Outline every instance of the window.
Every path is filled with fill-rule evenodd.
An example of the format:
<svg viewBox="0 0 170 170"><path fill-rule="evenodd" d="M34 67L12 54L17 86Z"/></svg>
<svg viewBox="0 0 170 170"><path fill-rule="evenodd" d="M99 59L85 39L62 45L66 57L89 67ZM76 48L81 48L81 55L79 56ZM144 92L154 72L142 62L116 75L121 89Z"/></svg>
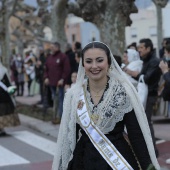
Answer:
<svg viewBox="0 0 170 170"><path fill-rule="evenodd" d="M136 38L137 36L137 29L135 28L131 28L130 33L132 38Z"/></svg>
<svg viewBox="0 0 170 170"><path fill-rule="evenodd" d="M153 27L149 27L149 32L150 36L157 36L157 30L155 26L151 26Z"/></svg>

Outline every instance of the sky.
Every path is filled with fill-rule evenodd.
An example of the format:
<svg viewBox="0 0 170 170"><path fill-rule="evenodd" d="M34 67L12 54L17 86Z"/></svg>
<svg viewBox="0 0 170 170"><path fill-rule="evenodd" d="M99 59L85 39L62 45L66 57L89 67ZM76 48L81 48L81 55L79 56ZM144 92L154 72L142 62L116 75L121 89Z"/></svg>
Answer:
<svg viewBox="0 0 170 170"><path fill-rule="evenodd" d="M36 7L37 5L37 4L36 0L24 0L25 4L29 4L28 5Z"/></svg>
<svg viewBox="0 0 170 170"><path fill-rule="evenodd" d="M145 8L151 5L152 1L153 0L135 0L135 3L138 8Z"/></svg>

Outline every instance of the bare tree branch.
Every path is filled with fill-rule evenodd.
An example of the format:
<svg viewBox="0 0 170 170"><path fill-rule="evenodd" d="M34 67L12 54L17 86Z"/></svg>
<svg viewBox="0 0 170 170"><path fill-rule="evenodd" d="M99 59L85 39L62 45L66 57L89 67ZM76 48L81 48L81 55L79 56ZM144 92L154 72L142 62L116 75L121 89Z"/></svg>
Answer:
<svg viewBox="0 0 170 170"><path fill-rule="evenodd" d="M169 0L152 0L152 2L156 5L161 6L159 7L163 8L167 5L168 1Z"/></svg>
<svg viewBox="0 0 170 170"><path fill-rule="evenodd" d="M23 20L23 18L15 14L13 14L14 17L18 19L22 22Z"/></svg>
<svg viewBox="0 0 170 170"><path fill-rule="evenodd" d="M12 6L13 7L11 12L9 13L9 17L13 15L16 9L16 5L17 7L18 0L14 0Z"/></svg>
<svg viewBox="0 0 170 170"><path fill-rule="evenodd" d="M70 13L71 12L78 16L82 17L85 21L88 21L93 23L97 25L98 29L100 30L101 40L106 43L109 44L115 55L119 55L121 56L124 50L124 46L125 46L124 42L125 36L125 27L131 25L132 22L130 18L130 14L138 12L137 8L134 3L134 0L92 0L88 1L84 0L76 0L76 2L74 3L68 3L68 8Z"/></svg>

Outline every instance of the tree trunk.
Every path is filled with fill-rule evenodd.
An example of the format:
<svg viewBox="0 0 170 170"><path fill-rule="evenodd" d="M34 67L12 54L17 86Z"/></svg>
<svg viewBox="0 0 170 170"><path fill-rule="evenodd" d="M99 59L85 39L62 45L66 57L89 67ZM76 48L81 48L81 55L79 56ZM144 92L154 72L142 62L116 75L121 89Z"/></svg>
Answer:
<svg viewBox="0 0 170 170"><path fill-rule="evenodd" d="M73 4L71 4L71 12L77 15L77 14L81 17L86 21L89 21L96 24L97 27L99 28L101 37L101 41L102 41L108 45L111 49L113 53L113 54L117 55L122 56L125 46L125 28L127 25L131 25L131 21L129 15L132 13L137 12L137 9L134 3L134 0L125 0L127 1L122 0L116 1L118 0L90 0L92 1L76 0L77 4L75 4L75 8L73 8Z"/></svg>
<svg viewBox="0 0 170 170"><path fill-rule="evenodd" d="M24 48L24 44L20 38L16 40L18 41L16 42L18 49L18 54L20 54L23 58L24 53L23 55Z"/></svg>
<svg viewBox="0 0 170 170"><path fill-rule="evenodd" d="M161 49L161 43L163 39L163 31L162 26L163 28L162 19L162 8L163 8L167 5L168 1L169 0L152 0L156 7L157 19L157 54L159 54L159 49Z"/></svg>
<svg viewBox="0 0 170 170"><path fill-rule="evenodd" d="M110 13L108 8L107 11L106 10L105 15L102 22L100 21L102 20L98 20L97 19L96 24L100 31L101 41L107 44L110 48L113 54L121 56L124 50L125 40L125 32L126 20L123 18L122 18L121 14L116 12L114 13ZM115 8L110 7L110 10L115 10L117 9L113 9Z"/></svg>
<svg viewBox="0 0 170 170"><path fill-rule="evenodd" d="M9 27L9 23L8 25L9 20L9 16L7 14L3 16L4 33L4 35L1 35L1 43L2 41L1 45L2 53L2 57L3 65L9 69L10 65L9 62L10 64L10 53L11 55L10 46L10 42Z"/></svg>
<svg viewBox="0 0 170 170"><path fill-rule="evenodd" d="M66 43L67 42L65 32L65 21L68 13L66 8L67 0L56 0L54 4L54 8L52 9L51 20L51 26L53 38L52 39L53 42L57 41L58 42L61 44L61 49L64 50L64 46Z"/></svg>
<svg viewBox="0 0 170 170"><path fill-rule="evenodd" d="M162 24L163 26L162 21L162 8L158 5L156 5L157 19L157 50L161 49L161 43L163 39L163 35Z"/></svg>

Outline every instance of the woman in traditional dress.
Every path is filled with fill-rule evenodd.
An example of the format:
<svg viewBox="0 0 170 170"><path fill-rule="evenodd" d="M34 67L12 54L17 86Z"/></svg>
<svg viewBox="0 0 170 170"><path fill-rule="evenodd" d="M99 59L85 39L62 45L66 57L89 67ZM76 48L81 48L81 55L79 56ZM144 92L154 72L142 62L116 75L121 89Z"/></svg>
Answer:
<svg viewBox="0 0 170 170"><path fill-rule="evenodd" d="M118 65L113 56L108 46L101 42L92 42L87 44L82 51L82 59L79 66L78 75L76 84L69 89L65 96L64 105L64 109L57 142L57 146L52 169L55 170L112 170L110 169L118 170L122 169L127 170L133 170L141 169L145 170L149 168L160 170L160 168L156 158L150 131L144 109L139 99L135 89ZM123 135L126 130L129 140Z"/></svg>
<svg viewBox="0 0 170 170"><path fill-rule="evenodd" d="M15 91L16 87L15 86L11 86L8 76L6 67L4 67L0 60L0 136L2 136L6 135L6 134L4 130L5 127L14 126L16 126L20 124L19 118L17 114L14 113L15 106L15 102L13 97L12 96L12 95Z"/></svg>

